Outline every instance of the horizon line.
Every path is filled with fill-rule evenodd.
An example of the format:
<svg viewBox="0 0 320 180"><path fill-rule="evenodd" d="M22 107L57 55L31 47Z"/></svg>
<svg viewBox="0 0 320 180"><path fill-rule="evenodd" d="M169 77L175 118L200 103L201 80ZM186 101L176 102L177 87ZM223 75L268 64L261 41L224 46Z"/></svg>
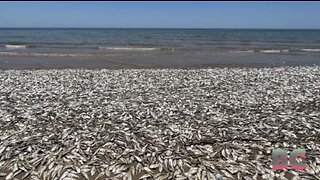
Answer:
<svg viewBox="0 0 320 180"><path fill-rule="evenodd" d="M252 30L320 30L320 28L206 28L198 27L200 28L178 27L0 27L0 29L8 29L12 28L21 29L235 29Z"/></svg>

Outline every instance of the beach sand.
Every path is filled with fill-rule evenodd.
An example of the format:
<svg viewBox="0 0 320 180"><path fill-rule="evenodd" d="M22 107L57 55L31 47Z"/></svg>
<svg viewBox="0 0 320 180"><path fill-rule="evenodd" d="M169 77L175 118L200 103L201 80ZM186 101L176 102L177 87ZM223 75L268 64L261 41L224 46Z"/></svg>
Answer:
<svg viewBox="0 0 320 180"><path fill-rule="evenodd" d="M8 178L61 179L133 179L259 179L285 179L302 178L319 179L320 121L320 66L306 67L246 68L213 68L184 70L180 69L121 69L117 70L103 69L88 70L84 69L42 70L0 70L0 178ZM308 168L304 171L295 171L290 167L285 171L272 171L271 154L275 148L282 148L289 151L300 147L307 151L306 161Z"/></svg>
<svg viewBox="0 0 320 180"><path fill-rule="evenodd" d="M192 52L187 53L167 54L141 54L121 56L93 57L32 57L22 56L10 57L12 56L4 57L6 56L0 57L0 69L4 70L7 69L68 69L72 68L75 69L79 68L90 69L124 69L158 68L203 68L226 67L270 67L293 66L305 66L320 65L320 59L318 54L304 56L306 55L280 54L276 54L230 53L210 53L196 54Z"/></svg>

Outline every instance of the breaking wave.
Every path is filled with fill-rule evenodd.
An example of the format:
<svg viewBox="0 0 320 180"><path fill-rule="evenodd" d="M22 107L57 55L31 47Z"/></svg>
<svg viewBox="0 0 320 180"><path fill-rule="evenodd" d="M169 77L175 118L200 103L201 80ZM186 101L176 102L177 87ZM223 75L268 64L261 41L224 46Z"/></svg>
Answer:
<svg viewBox="0 0 320 180"><path fill-rule="evenodd" d="M3 56L24 56L41 57L71 57L88 56L94 56L91 54L75 54L53 53L36 53L20 52L0 52L0 55Z"/></svg>
<svg viewBox="0 0 320 180"><path fill-rule="evenodd" d="M290 51L287 49L280 50L276 50L272 49L273 50L261 50L258 52L263 53L285 53Z"/></svg>
<svg viewBox="0 0 320 180"><path fill-rule="evenodd" d="M5 45L6 48L11 49L22 49L27 48L27 45Z"/></svg>
<svg viewBox="0 0 320 180"><path fill-rule="evenodd" d="M21 49L30 48L34 48L38 46L35 45L31 45L27 44L29 45L23 44L5 44L4 46L9 49Z"/></svg>
<svg viewBox="0 0 320 180"><path fill-rule="evenodd" d="M14 52L4 51L0 51L0 57L107 57L105 56L112 57L117 56L121 56L123 55L115 54L104 54L86 53L46 53L28 52Z"/></svg>
<svg viewBox="0 0 320 180"><path fill-rule="evenodd" d="M283 50L279 49L279 50L272 49L270 50L240 50L228 51L231 53L286 53L290 51L289 49L281 49Z"/></svg>
<svg viewBox="0 0 320 180"><path fill-rule="evenodd" d="M113 50L117 51L115 50L122 51L151 51L160 50L160 48L146 47L145 48L141 47L99 47L99 49L108 50Z"/></svg>
<svg viewBox="0 0 320 180"><path fill-rule="evenodd" d="M236 50L234 51L228 51L231 53L254 53L254 50Z"/></svg>
<svg viewBox="0 0 320 180"><path fill-rule="evenodd" d="M320 52L320 49L301 49L302 51L309 52Z"/></svg>

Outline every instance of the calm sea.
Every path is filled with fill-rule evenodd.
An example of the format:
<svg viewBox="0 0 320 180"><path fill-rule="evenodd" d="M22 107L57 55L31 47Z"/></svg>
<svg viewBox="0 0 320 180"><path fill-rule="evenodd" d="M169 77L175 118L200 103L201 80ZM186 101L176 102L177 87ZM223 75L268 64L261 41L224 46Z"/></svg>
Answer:
<svg viewBox="0 0 320 180"><path fill-rule="evenodd" d="M320 30L265 30L243 29L54 29L56 28L44 29L2 28L0 31L0 56L70 56L74 57L81 56L115 56L133 53L137 54L152 53L160 54L163 53L175 53L186 52L203 53L201 52L212 53L222 52L229 53L259 53L286 54L313 54L320 53Z"/></svg>

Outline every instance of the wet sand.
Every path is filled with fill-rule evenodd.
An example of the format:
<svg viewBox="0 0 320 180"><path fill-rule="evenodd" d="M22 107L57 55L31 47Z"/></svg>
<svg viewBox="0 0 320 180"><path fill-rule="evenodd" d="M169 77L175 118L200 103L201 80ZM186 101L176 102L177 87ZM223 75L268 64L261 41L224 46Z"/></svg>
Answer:
<svg viewBox="0 0 320 180"><path fill-rule="evenodd" d="M76 68L93 69L129 69L152 68L201 68L224 67L269 67L292 66L305 66L320 65L320 57L318 54L306 56L301 55L257 54L228 54L224 53L206 54L198 54L187 53L183 54L168 54L154 55L154 54L118 56L112 57L0 57L0 69L4 70L7 69L72 69Z"/></svg>

